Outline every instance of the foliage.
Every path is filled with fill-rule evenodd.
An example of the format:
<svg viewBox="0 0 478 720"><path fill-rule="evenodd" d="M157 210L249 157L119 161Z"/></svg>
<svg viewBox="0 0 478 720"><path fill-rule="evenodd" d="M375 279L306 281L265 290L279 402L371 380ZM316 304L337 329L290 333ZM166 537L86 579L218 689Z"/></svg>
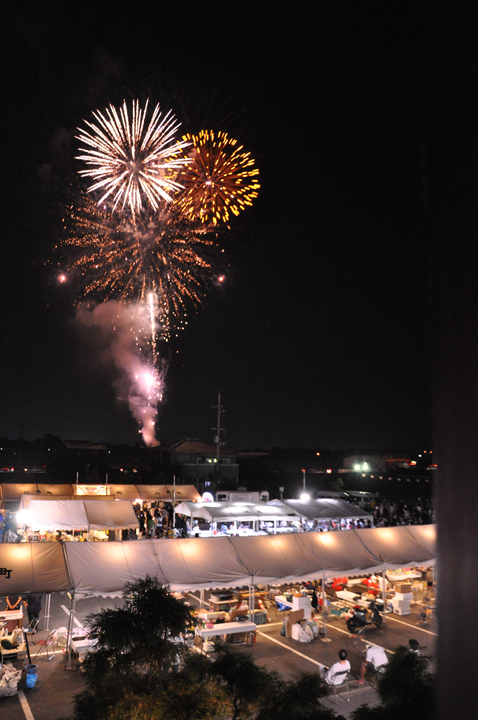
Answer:
<svg viewBox="0 0 478 720"><path fill-rule="evenodd" d="M104 609L87 617L86 622L90 629L90 636L98 640L97 649L93 652L87 653L83 665L87 689L75 697L75 717L80 719L101 720L107 717L108 708L114 706L127 695L147 694L159 691L165 674L177 660L182 648L173 640L188 628L192 621L189 607L169 594L169 589L154 578L148 576L143 579L126 584L123 592L124 606L111 609Z"/></svg>
<svg viewBox="0 0 478 720"><path fill-rule="evenodd" d="M342 479L341 478L337 478L337 479L330 482L330 489L336 492L342 492L344 488L344 484Z"/></svg>
<svg viewBox="0 0 478 720"><path fill-rule="evenodd" d="M427 656L414 653L404 646L399 646L390 660L383 675L378 681L378 693L382 703L374 708L370 708L366 705L359 707L353 714L353 720L401 720L405 718L409 720L433 720L433 706L434 676L429 669L431 659Z"/></svg>
<svg viewBox="0 0 478 720"><path fill-rule="evenodd" d="M223 686L227 689L231 707L232 720L251 717L251 713L258 709L260 705L266 705L280 686L280 676L276 673L268 670L259 664L247 653L239 651L226 643L215 642L215 656L211 664L211 676L215 679L219 686Z"/></svg>
<svg viewBox="0 0 478 720"><path fill-rule="evenodd" d="M277 687L273 702L259 712L257 720L333 720L336 716L334 711L323 706L322 701L330 690L318 674L304 673L297 682L283 681Z"/></svg>
<svg viewBox="0 0 478 720"><path fill-rule="evenodd" d="M98 639L97 651L87 654L84 664L86 690L75 697L75 711L72 720L222 720L226 718L234 720L331 720L336 714L320 705L328 690L317 674L304 674L298 682L287 682L277 672L268 670L256 662L249 652L222 642L216 642L213 658L189 652L171 640L186 630L191 622L189 607L171 596L167 588L152 577L126 584L123 594L124 606L100 611L87 617L92 636ZM177 663L178 655L182 655L182 669L178 672L169 672Z"/></svg>

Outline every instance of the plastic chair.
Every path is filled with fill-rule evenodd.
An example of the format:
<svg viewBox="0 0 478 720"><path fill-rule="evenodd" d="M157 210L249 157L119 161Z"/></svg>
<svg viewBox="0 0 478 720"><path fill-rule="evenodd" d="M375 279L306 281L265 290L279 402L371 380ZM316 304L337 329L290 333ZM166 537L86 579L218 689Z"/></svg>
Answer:
<svg viewBox="0 0 478 720"><path fill-rule="evenodd" d="M335 673L332 679L330 686L334 691L335 700L335 704L338 705L338 690L345 687L346 688L347 696L345 699L348 703L350 700L349 694L348 677L348 670L343 670ZM334 682L337 680L339 682Z"/></svg>

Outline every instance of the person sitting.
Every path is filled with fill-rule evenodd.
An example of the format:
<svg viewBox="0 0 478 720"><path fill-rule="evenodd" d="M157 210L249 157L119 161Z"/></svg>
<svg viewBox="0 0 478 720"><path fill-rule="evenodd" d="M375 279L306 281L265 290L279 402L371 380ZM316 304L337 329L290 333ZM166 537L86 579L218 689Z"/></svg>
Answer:
<svg viewBox="0 0 478 720"><path fill-rule="evenodd" d="M324 678L329 685L337 685L342 683L345 677L342 673L345 671L349 672L351 668L350 662L347 660L348 655L347 650L341 649L338 654L340 659L332 665L325 673Z"/></svg>
<svg viewBox="0 0 478 720"><path fill-rule="evenodd" d="M420 656L421 655L420 646L417 640L415 639L410 639L409 642L409 651L413 653Z"/></svg>
<svg viewBox="0 0 478 720"><path fill-rule="evenodd" d="M374 674L381 671L386 664L388 664L388 658L383 648L376 645L366 645L365 658L363 659L361 671L361 677L358 681L358 685L363 685L365 676L367 671Z"/></svg>

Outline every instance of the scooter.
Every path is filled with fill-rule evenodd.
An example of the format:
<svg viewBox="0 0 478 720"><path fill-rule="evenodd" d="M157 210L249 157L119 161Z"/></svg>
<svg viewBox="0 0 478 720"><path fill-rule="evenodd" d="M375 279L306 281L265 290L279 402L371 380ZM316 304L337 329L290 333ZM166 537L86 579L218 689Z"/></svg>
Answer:
<svg viewBox="0 0 478 720"><path fill-rule="evenodd" d="M354 633L365 627L375 624L378 629L382 624L382 617L377 608L376 601L372 599L369 604L369 607L371 612L371 616L370 620L367 620L367 609L364 607L356 605L353 610L353 615L346 621L347 628L350 633Z"/></svg>

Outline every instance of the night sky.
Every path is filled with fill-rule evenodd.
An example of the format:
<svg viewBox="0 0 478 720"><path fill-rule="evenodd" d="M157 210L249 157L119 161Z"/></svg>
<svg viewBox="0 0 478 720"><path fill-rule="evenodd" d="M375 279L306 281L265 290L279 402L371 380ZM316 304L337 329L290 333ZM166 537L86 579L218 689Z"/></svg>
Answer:
<svg viewBox="0 0 478 720"><path fill-rule="evenodd" d="M141 438L127 408L116 401L111 370L100 363L97 349L75 322L74 290L56 282L56 269L46 262L62 232L62 210L78 181L76 127L96 109L140 97L174 110L185 131L197 132L204 127L226 130L252 152L260 171L261 190L254 206L239 216L223 239L229 265L224 286L209 294L207 302L189 317L188 329L171 342L166 394L158 420L158 438L167 442L190 436L212 441L218 390L224 405L227 447L234 449L285 446L374 449L427 447L431 441L430 408L429 254L425 221L427 36L420 3L325 2L310 16L311 5L263 6L250 12L241 4L158 3L156 9L140 1L122 10L119 3L79 4L74 15L62 1L12 8L4 36L4 109L8 121L3 154L4 198L1 264L2 341L1 345L0 436L35 438L51 432L63 438L134 443Z"/></svg>

